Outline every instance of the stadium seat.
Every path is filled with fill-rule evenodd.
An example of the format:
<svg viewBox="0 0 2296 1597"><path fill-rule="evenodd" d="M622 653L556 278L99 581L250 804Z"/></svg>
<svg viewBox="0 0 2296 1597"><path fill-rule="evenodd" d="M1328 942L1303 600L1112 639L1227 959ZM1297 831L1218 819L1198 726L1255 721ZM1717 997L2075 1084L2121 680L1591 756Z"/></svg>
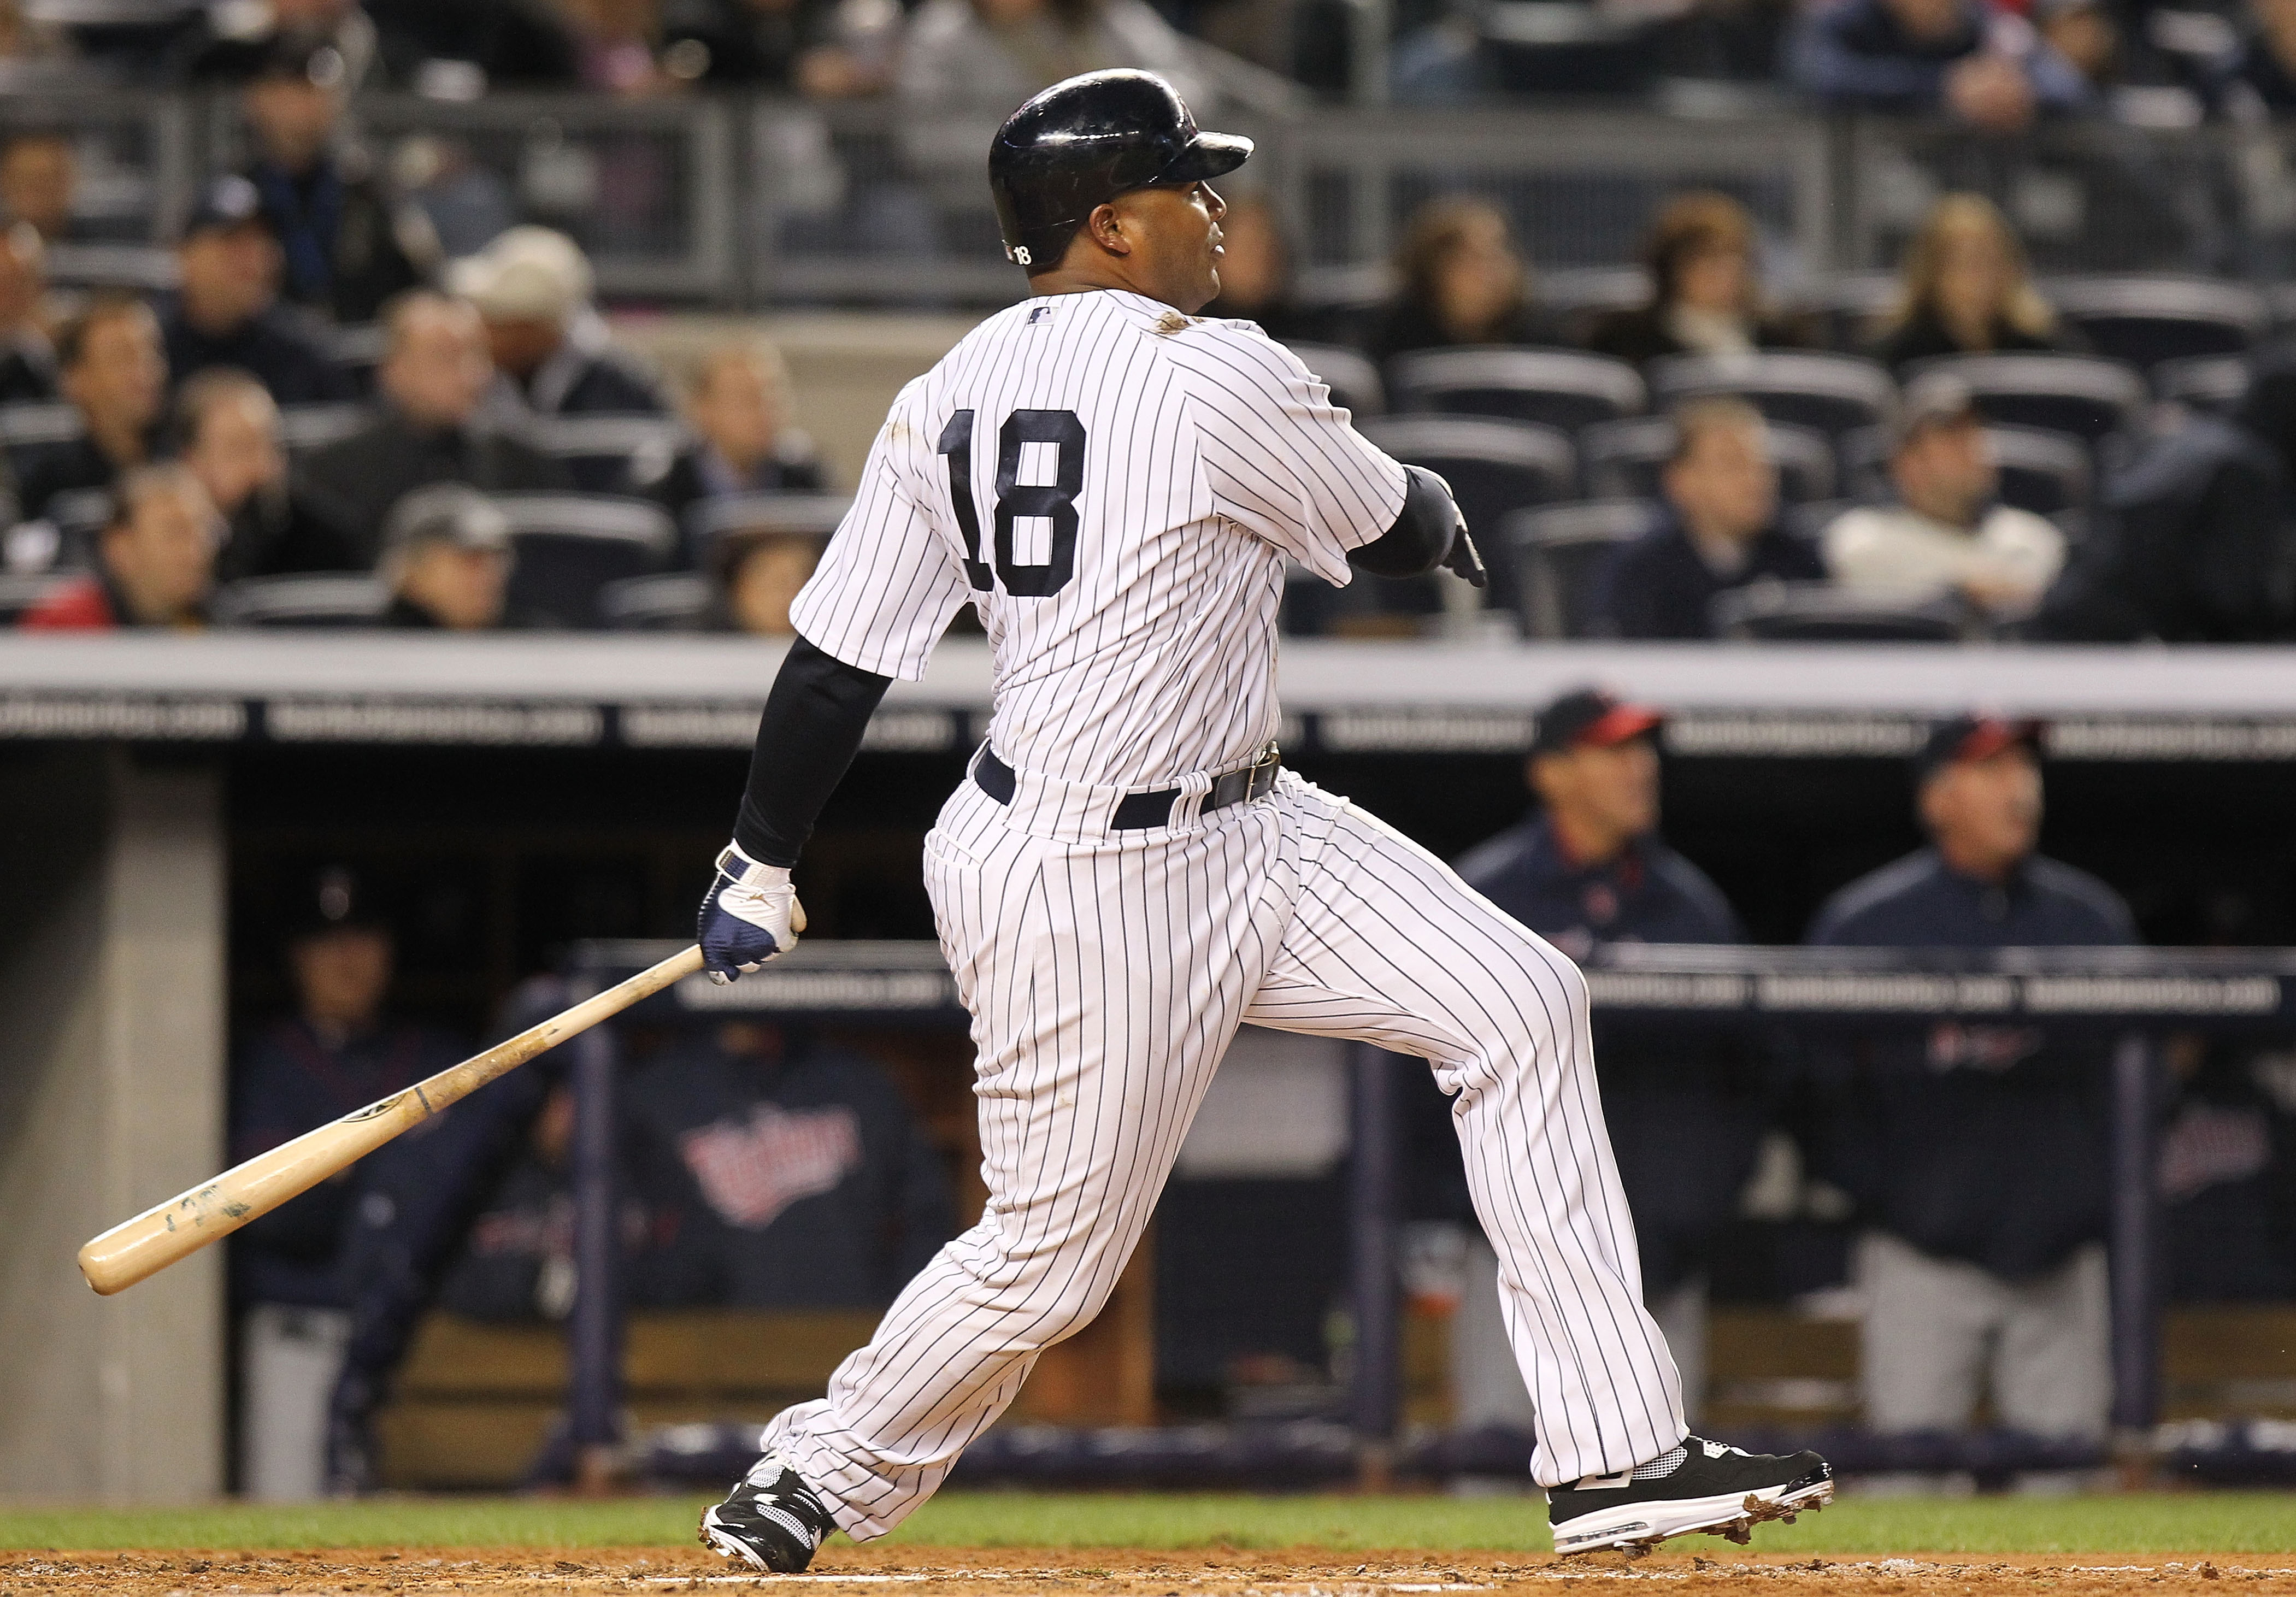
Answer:
<svg viewBox="0 0 2296 1597"><path fill-rule="evenodd" d="M1898 273L1878 270L1839 273L1815 286L1813 291L1796 297L1825 325L1829 345L1837 349L1854 352L1871 342L1884 320L1898 304L1903 294L1902 280Z"/></svg>
<svg viewBox="0 0 2296 1597"><path fill-rule="evenodd" d="M676 528L666 510L647 501L604 495L504 494L495 499L511 522L518 559L509 584L512 608L537 613L566 627L591 627L601 620L597 602L600 590L610 581L658 572L669 560L676 545Z"/></svg>
<svg viewBox="0 0 2296 1597"><path fill-rule="evenodd" d="M1576 454L1568 438L1554 429L1526 421L1443 414L1412 414L1374 419L1361 428L1368 438L1398 459L1438 471L1449 480L1471 530L1496 533L1512 512L1573 497L1577 479ZM1492 577L1486 601L1512 608L1521 590L1503 538L1479 538Z"/></svg>
<svg viewBox="0 0 2296 1597"><path fill-rule="evenodd" d="M65 402L31 401L0 405L0 446L11 451L71 441L82 436L85 429L78 409Z"/></svg>
<svg viewBox="0 0 2296 1597"><path fill-rule="evenodd" d="M66 586L79 579L82 574L69 572L46 572L34 575L0 574L0 627L13 626L25 613Z"/></svg>
<svg viewBox="0 0 2296 1597"><path fill-rule="evenodd" d="M682 422L673 417L647 414L593 414L535 418L526 425L528 436L534 446L564 463L578 488L586 493L622 494L659 480L692 437Z"/></svg>
<svg viewBox="0 0 2296 1597"><path fill-rule="evenodd" d="M370 627L379 623L390 601L388 590L375 577L365 574L306 573L245 578L225 586L217 594L211 610L219 626L332 627Z"/></svg>
<svg viewBox="0 0 2296 1597"><path fill-rule="evenodd" d="M1801 351L1766 351L1734 356L1681 355L1664 357L1650 364L1652 385L1657 401L1663 405L1706 394L1734 394L1743 397L1774 421L1811 428L1833 438L1884 421L1895 401L1896 388L1888 372L1877 363L1858 356Z"/></svg>
<svg viewBox="0 0 2296 1597"><path fill-rule="evenodd" d="M379 323L357 323L333 328L329 341L329 350L337 364L348 371L360 393L373 391L374 373L384 354L387 339L385 329Z"/></svg>
<svg viewBox="0 0 2296 1597"><path fill-rule="evenodd" d="M2045 285L2045 291L2065 319L2079 330L2099 355L2147 370L2168 360L2241 354L2267 334L2271 323L2270 309L2259 291L2244 284L2202 277L2097 276L2062 279Z"/></svg>
<svg viewBox="0 0 2296 1597"><path fill-rule="evenodd" d="M2250 367L2244 356L2215 356L2166 361L2153 367L2150 374L2158 398L2211 414L2226 414L2237 407L2247 392Z"/></svg>
<svg viewBox="0 0 2296 1597"><path fill-rule="evenodd" d="M1660 477L1675 442L1674 422L1664 417L1638 417L1589 427L1578 440L1588 492L1601 498L1653 498L1659 495ZM1835 491L1836 464L1833 447L1824 435L1808 428L1772 422L1767 429L1771 451L1779 471L1780 497L1787 504L1830 498Z"/></svg>
<svg viewBox="0 0 2296 1597"><path fill-rule="evenodd" d="M1942 356L1919 362L1908 369L1907 390L1937 374L1951 375L1968 386L1981 414L1990 422L2039 428L2078 436L2093 446L2108 436L2132 429L2149 397L2141 376L2128 364L2093 356L2034 353L2005 354Z"/></svg>
<svg viewBox="0 0 2296 1597"><path fill-rule="evenodd" d="M1586 610L1593 572L1611 551L1642 536L1653 526L1653 507L1644 499L1611 499L1516 512L1502 526L1500 541L1509 545L1521 585L1519 605L1527 635L1538 640L1589 636Z"/></svg>
<svg viewBox="0 0 2296 1597"><path fill-rule="evenodd" d="M685 515L685 563L698 568L707 566L710 544L727 534L766 528L828 536L837 529L851 503L850 495L762 492L705 499L688 508Z"/></svg>
<svg viewBox="0 0 2296 1597"><path fill-rule="evenodd" d="M43 258L44 274L51 286L70 290L119 290L135 292L161 292L176 288L181 277L174 251L165 246L122 242L59 242L49 244Z"/></svg>
<svg viewBox="0 0 2296 1597"><path fill-rule="evenodd" d="M614 630L663 631L689 631L701 628L711 608L716 590L709 578L696 572L671 572L619 579L603 586L597 596L597 611L606 626Z"/></svg>
<svg viewBox="0 0 2296 1597"><path fill-rule="evenodd" d="M1912 606L1881 603L1849 593L1829 583L1758 582L1716 595L1710 610L1718 636L1742 641L1874 642L1962 642L1974 634L1966 607L1956 600Z"/></svg>
<svg viewBox="0 0 2296 1597"><path fill-rule="evenodd" d="M1354 415L1365 417L1382 414L1386 408L1384 389L1375 364L1357 350L1332 345L1312 343L1293 343L1288 346L1305 365L1330 388L1333 402L1349 409Z"/></svg>
<svg viewBox="0 0 2296 1597"><path fill-rule="evenodd" d="M2085 508L2090 502L2094 472L2089 446L2079 437L2032 427L1994 425L1983 429L1998 471L2000 501L2046 517ZM1860 499L1878 501L1892 496L1888 472L1888 440L1882 429L1868 429L1843 439L1842 455L1846 485Z"/></svg>
<svg viewBox="0 0 2296 1597"><path fill-rule="evenodd" d="M1645 408L1648 391L1634 367L1612 357L1575 351L1503 346L1422 350L1398 356L1389 364L1398 411L1494 416L1536 422L1571 432L1588 425L1635 414Z"/></svg>
<svg viewBox="0 0 2296 1597"><path fill-rule="evenodd" d="M366 405L352 403L283 406L280 412L282 442L291 454L316 450L349 436L372 421L373 413Z"/></svg>

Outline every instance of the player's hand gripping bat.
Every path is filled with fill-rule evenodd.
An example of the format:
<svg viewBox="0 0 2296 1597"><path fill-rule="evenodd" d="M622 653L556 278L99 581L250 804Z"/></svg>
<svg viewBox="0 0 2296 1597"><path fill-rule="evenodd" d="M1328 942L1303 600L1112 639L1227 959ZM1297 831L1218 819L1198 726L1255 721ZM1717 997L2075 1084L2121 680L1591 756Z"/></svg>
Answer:
<svg viewBox="0 0 2296 1597"><path fill-rule="evenodd" d="M315 1186L396 1136L549 1049L703 968L700 947L690 947L468 1060L258 1156L99 1235L83 1246L77 1257L80 1271L96 1292L108 1295L131 1286Z"/></svg>

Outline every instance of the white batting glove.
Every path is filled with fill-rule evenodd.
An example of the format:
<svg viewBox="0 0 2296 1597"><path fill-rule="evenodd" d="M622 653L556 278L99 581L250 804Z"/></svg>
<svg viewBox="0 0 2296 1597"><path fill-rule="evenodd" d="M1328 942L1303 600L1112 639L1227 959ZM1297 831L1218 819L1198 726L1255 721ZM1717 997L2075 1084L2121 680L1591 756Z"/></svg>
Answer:
<svg viewBox="0 0 2296 1597"><path fill-rule="evenodd" d="M709 979L724 986L793 948L807 923L788 869L749 859L735 844L729 844L718 859L718 874L700 909L698 936Z"/></svg>

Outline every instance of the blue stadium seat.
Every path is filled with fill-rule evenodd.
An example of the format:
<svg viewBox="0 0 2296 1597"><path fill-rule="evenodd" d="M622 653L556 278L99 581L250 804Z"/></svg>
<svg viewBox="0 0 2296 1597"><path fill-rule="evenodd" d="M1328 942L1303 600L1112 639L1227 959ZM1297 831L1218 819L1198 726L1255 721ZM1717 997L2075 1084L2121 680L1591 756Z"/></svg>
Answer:
<svg viewBox="0 0 2296 1597"><path fill-rule="evenodd" d="M367 574L301 573L246 578L228 585L218 593L211 608L217 625L228 627L347 628L376 626L390 603L390 593L379 580Z"/></svg>
<svg viewBox="0 0 2296 1597"><path fill-rule="evenodd" d="M2210 414L2226 415L2236 408L2246 395L2249 383L2249 363L2244 356L2212 356L2166 361L2153 367L2150 374L2158 398Z"/></svg>
<svg viewBox="0 0 2296 1597"><path fill-rule="evenodd" d="M1635 414L1645 408L1648 395L1642 378L1629 364L1607 356L1577 351L1506 346L1420 350L1396 357L1389 365L1398 412L1483 415L1531 422L1572 432L1586 426Z"/></svg>
<svg viewBox="0 0 2296 1597"><path fill-rule="evenodd" d="M1966 384L1988 422L2032 427L2078 436L2093 446L2109 436L2131 430L2140 420L2149 395L2142 377L2128 364L2095 356L2038 353L2005 353L1938 357L1913 364L1906 385L1909 395L1923 381L1943 374Z"/></svg>
<svg viewBox="0 0 2296 1597"><path fill-rule="evenodd" d="M1609 499L1517 512L1505 520L1500 538L1509 548L1521 586L1518 604L1527 635L1538 640L1589 636L1587 609L1594 572L1612 550L1645 534L1654 523L1654 507L1645 499Z"/></svg>
<svg viewBox="0 0 2296 1597"><path fill-rule="evenodd" d="M598 594L611 581L654 573L668 564L676 547L676 528L666 510L647 501L605 495L501 494L495 499L510 520L518 560L509 584L511 607L537 612L568 627L586 627L601 624Z"/></svg>
<svg viewBox="0 0 2296 1597"><path fill-rule="evenodd" d="M1578 482L1576 453L1569 438L1556 429L1525 421L1450 414L1409 414L1374 419L1362 425L1366 438L1398 459L1431 469L1449 480L1470 529L1475 532L1492 576L1486 602L1513 609L1520 591L1511 552L1497 535L1506 517L1515 512L1573 497Z"/></svg>
<svg viewBox="0 0 2296 1597"><path fill-rule="evenodd" d="M531 445L565 464L578 488L586 493L625 494L658 481L691 441L691 433L678 418L650 414L586 414L534 418L526 424L525 432Z"/></svg>
<svg viewBox="0 0 2296 1597"><path fill-rule="evenodd" d="M607 627L616 630L652 631L691 631L702 629L716 594L710 579L696 572L671 572L619 579L604 585L599 591L596 609Z"/></svg>
<svg viewBox="0 0 2296 1597"><path fill-rule="evenodd" d="M1287 347L1331 389L1332 400L1357 416L1367 417L1382 414L1386 408L1385 392L1375 364L1358 351L1339 346L1314 343L1292 343Z"/></svg>
<svg viewBox="0 0 2296 1597"><path fill-rule="evenodd" d="M1959 643L1978 635L1977 627L1965 604L1957 600L1943 600L1920 605L1892 605L1858 597L1829 583L1764 583L1724 591L1712 601L1711 610L1718 635L1739 641L1895 642Z"/></svg>
<svg viewBox="0 0 2296 1597"><path fill-rule="evenodd" d="M2263 294L2249 285L2210 278L2162 276L2095 276L2065 278L2045 284L2045 291L2064 319L2080 331L2099 355L2147 370L2168 360L2241 354L2268 333L2272 315Z"/></svg>
<svg viewBox="0 0 2296 1597"><path fill-rule="evenodd" d="M1650 373L1654 397L1661 406L1704 395L1732 394L1745 397L1771 420L1809 428L1833 438L1885 421L1894 404L1897 390L1889 373L1877 363L1858 356L1802 351L1764 351L1734 356L1680 355L1651 362Z"/></svg>

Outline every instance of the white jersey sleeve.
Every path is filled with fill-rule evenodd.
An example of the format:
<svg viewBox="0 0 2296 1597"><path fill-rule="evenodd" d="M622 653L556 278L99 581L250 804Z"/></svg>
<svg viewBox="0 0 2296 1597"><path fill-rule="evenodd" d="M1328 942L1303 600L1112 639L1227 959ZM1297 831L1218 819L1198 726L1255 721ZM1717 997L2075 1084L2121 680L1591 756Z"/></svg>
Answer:
<svg viewBox="0 0 2296 1597"><path fill-rule="evenodd" d="M916 473L934 459L918 426L920 380L902 390L872 447L855 501L830 541L816 569L791 607L791 626L809 643L849 666L878 675L915 680L922 676L931 651L971 592L953 544L938 531Z"/></svg>
<svg viewBox="0 0 2296 1597"><path fill-rule="evenodd" d="M1352 429L1348 411L1332 404L1328 388L1290 351L1247 323L1210 322L1169 342L1175 360L1185 374L1200 457L1218 512L1338 586L1351 580L1347 552L1376 540L1392 527L1404 504L1407 479L1402 466Z"/></svg>

